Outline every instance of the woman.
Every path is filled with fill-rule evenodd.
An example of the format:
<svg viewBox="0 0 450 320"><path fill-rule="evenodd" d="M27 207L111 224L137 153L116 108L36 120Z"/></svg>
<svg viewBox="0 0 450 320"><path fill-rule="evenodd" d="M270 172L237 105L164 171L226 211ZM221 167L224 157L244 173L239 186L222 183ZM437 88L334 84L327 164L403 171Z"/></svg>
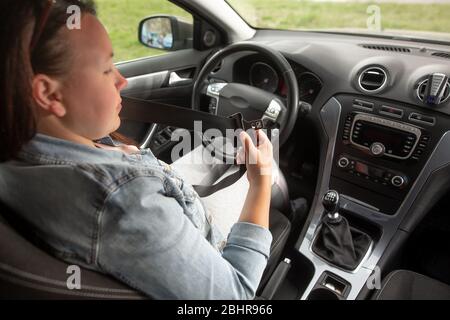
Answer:
<svg viewBox="0 0 450 320"><path fill-rule="evenodd" d="M12 208L33 227L37 237L45 242L57 256L68 262L109 274L154 298L167 299L240 299L253 298L268 258L272 238L268 228L271 183L272 147L264 133L258 132L260 144L256 147L247 134L242 132L241 139L244 146L250 187L239 219L225 240L217 230L194 190L167 165L157 160L149 150L139 150L134 146L114 144L108 136L120 126L121 91L127 83L112 63L113 51L106 31L96 17L92 3L78 0L3 0L0 5L1 24L0 35L0 126L1 130L0 199ZM77 4L81 10L81 29L70 30L66 27L67 7Z"/></svg>

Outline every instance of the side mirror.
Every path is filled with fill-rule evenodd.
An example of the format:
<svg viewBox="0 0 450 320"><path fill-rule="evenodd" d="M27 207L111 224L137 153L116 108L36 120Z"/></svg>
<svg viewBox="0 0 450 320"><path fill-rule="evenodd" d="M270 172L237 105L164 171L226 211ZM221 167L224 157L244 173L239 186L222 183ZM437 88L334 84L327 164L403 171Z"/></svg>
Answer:
<svg viewBox="0 0 450 320"><path fill-rule="evenodd" d="M173 16L166 16L160 15L158 16L154 16L148 17L142 20L139 25L139 32L138 37L140 43L150 48L166 50L176 50L192 48L193 40L193 25L177 18Z"/></svg>

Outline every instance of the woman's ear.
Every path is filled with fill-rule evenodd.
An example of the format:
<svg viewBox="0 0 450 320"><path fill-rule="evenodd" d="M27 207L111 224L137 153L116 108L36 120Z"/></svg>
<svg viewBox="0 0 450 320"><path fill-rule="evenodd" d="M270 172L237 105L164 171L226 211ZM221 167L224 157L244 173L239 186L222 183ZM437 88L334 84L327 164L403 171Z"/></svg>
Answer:
<svg viewBox="0 0 450 320"><path fill-rule="evenodd" d="M38 74L34 76L32 83L32 95L38 107L47 112L60 118L66 114L66 110L62 102L62 98L61 85L60 81L51 78L46 75L42 74Z"/></svg>

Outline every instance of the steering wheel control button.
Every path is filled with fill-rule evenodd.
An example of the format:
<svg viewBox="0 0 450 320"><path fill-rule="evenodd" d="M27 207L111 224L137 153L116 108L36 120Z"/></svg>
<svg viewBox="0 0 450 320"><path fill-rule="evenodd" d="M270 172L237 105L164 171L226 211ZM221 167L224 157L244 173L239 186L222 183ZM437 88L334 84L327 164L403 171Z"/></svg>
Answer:
<svg viewBox="0 0 450 320"><path fill-rule="evenodd" d="M262 120L268 119L274 122L277 120L282 109L281 105L274 99L272 99L262 118Z"/></svg>
<svg viewBox="0 0 450 320"><path fill-rule="evenodd" d="M401 188L402 187L406 184L405 178L401 177L403 176L394 176L391 181L392 185L395 187Z"/></svg>
<svg viewBox="0 0 450 320"><path fill-rule="evenodd" d="M209 84L207 88L207 95L211 97L216 97L220 95L220 91L229 83L211 83L213 84Z"/></svg>
<svg viewBox="0 0 450 320"><path fill-rule="evenodd" d="M217 109L218 99L213 97L211 97L209 104L209 112L212 114L217 114Z"/></svg>
<svg viewBox="0 0 450 320"><path fill-rule="evenodd" d="M340 158L338 162L338 166L341 168L346 168L349 164L350 162L348 158L344 157Z"/></svg>
<svg viewBox="0 0 450 320"><path fill-rule="evenodd" d="M384 155L385 151L385 146L381 143L376 142L372 144L370 148L370 151L373 156L380 156Z"/></svg>

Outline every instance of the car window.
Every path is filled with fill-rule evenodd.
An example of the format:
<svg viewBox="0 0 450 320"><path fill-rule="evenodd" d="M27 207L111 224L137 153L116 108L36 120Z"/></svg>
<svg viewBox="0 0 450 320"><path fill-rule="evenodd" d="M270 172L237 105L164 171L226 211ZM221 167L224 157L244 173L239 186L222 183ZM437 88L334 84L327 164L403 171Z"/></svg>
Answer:
<svg viewBox="0 0 450 320"><path fill-rule="evenodd" d="M191 14L167 0L96 0L98 16L107 29L113 44L115 57L113 61L118 62L156 55L167 54L169 51L154 49L146 47L139 42L138 37L138 29L139 23L143 18L154 15L170 15L178 17L188 22L192 23L193 19Z"/></svg>

